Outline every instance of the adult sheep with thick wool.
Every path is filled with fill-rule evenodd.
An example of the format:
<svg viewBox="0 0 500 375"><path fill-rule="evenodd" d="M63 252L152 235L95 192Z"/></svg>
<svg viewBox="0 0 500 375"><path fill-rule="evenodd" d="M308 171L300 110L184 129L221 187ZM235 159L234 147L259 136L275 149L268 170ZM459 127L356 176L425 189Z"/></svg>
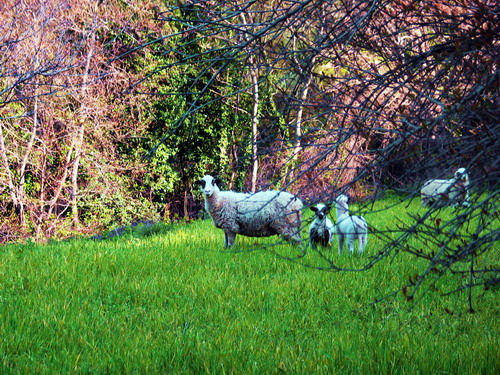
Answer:
<svg viewBox="0 0 500 375"><path fill-rule="evenodd" d="M234 243L237 234L252 237L267 237L275 235L280 235L289 242L300 244L301 210L303 206L301 200L290 193L272 190L259 192L251 194L228 191L221 191L218 186L219 180L207 174L198 182L204 195L205 208L212 218L215 226L223 230L225 234L225 248L231 247Z"/></svg>
<svg viewBox="0 0 500 375"><path fill-rule="evenodd" d="M317 203L317 205L309 207L315 214L314 219L311 224L309 228L309 236L312 248L315 249L318 244L324 247L328 246L333 240L334 236L334 226L330 219L328 218L328 214L331 208L330 204Z"/></svg>
<svg viewBox="0 0 500 375"><path fill-rule="evenodd" d="M461 205L465 206L469 205L469 178L465 168L459 168L455 173L453 178L448 180L444 179L435 179L427 181L421 188L421 197L423 206L436 202L445 202L443 203L451 202L455 206Z"/></svg>

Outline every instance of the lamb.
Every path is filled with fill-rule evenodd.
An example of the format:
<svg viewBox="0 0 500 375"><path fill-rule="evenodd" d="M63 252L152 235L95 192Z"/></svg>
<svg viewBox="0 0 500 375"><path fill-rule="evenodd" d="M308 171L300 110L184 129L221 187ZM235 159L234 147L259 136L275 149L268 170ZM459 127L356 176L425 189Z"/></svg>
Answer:
<svg viewBox="0 0 500 375"><path fill-rule="evenodd" d="M469 178L465 168L459 168L455 173L454 178L448 180L442 179L436 179L427 181L421 189L422 206L425 206L435 202L453 202L453 204L456 208L460 204L464 206L469 206L469 194L468 190L469 186Z"/></svg>
<svg viewBox="0 0 500 375"><path fill-rule="evenodd" d="M290 193L272 190L259 192L253 194L241 193L230 191L221 191L218 186L219 180L207 174L198 182L204 195L205 208L212 218L215 226L223 230L225 234L225 249L233 246L237 234L252 237L267 237L280 234L285 240L297 244L301 243L300 231L301 223L301 210L303 206L301 200Z"/></svg>
<svg viewBox="0 0 500 375"><path fill-rule="evenodd" d="M315 217L309 228L309 235L311 243L312 248L316 250L316 245L319 244L325 247L329 245L333 241L334 235L334 226L330 219L328 218L328 214L331 208L330 204L324 204L320 203L315 206L311 206L310 209L315 212Z"/></svg>
<svg viewBox="0 0 500 375"><path fill-rule="evenodd" d="M337 216L336 230L338 239L339 251L339 255L342 255L344 242L347 238L347 245L349 253L354 253L354 242L357 238L359 240L358 249L359 254L363 253L367 243L368 235L368 226L366 220L360 216L350 216L348 210L348 197L344 195L339 195L335 201Z"/></svg>

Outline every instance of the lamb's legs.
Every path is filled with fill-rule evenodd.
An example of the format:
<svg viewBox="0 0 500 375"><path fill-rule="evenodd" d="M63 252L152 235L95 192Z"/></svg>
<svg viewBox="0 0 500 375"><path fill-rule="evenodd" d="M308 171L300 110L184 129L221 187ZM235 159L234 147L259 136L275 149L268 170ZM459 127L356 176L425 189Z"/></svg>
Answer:
<svg viewBox="0 0 500 375"><path fill-rule="evenodd" d="M359 240L358 253L361 254L363 253L367 243L367 236L365 235L361 235L359 238Z"/></svg>
<svg viewBox="0 0 500 375"><path fill-rule="evenodd" d="M348 252L351 254L355 253L354 252L354 239L352 235L348 235L347 238L347 242Z"/></svg>
<svg viewBox="0 0 500 375"><path fill-rule="evenodd" d="M338 241L339 251L339 255L342 255L343 251L344 242L344 238L343 234L339 234L337 235Z"/></svg>

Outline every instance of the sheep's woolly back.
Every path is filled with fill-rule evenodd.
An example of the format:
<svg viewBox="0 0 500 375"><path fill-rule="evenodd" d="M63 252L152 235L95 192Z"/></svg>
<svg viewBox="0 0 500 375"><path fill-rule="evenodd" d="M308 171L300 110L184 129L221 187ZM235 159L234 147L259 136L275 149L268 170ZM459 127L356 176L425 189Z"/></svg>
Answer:
<svg viewBox="0 0 500 375"><path fill-rule="evenodd" d="M469 178L465 168L459 168L455 173L454 178L448 180L444 179L436 179L427 181L422 187L421 190L422 204L425 205L429 202L436 201L454 201L454 205L458 204L457 199L459 197L463 204L467 204L468 198L469 198L468 194Z"/></svg>
<svg viewBox="0 0 500 375"><path fill-rule="evenodd" d="M211 190L210 176L205 176L206 181L205 205L206 209L210 214L216 227L223 229L228 232L254 237L262 237L280 234L286 239L295 238L300 241L298 234L301 222L301 211L303 205L300 199L287 192L273 191L265 191L252 194L241 193L230 191L220 191L215 184Z"/></svg>
<svg viewBox="0 0 500 375"><path fill-rule="evenodd" d="M269 236L275 234L281 234L270 224L276 221L284 221L295 227L297 221L294 217L302 208L302 202L290 194L285 192L269 191L261 192L254 194L246 194L229 191L220 191L215 200L207 197L207 209L211 215L217 227L230 230L237 233L249 236Z"/></svg>
<svg viewBox="0 0 500 375"><path fill-rule="evenodd" d="M363 217L359 216L354 216L344 215L337 218L337 228L338 234L349 235L357 235L355 236L366 234L368 230L368 226L366 221Z"/></svg>
<svg viewBox="0 0 500 375"><path fill-rule="evenodd" d="M430 180L425 183L421 189L421 194L430 197L438 195L445 192L446 191L453 185L454 181L455 180L453 180L434 179L436 180Z"/></svg>

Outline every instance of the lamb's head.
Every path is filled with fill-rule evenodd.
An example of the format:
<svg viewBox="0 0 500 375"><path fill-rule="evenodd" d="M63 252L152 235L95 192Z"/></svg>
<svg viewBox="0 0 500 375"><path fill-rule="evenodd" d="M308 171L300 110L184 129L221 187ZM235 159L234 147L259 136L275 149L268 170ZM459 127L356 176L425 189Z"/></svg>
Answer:
<svg viewBox="0 0 500 375"><path fill-rule="evenodd" d="M347 201L348 203L348 197L345 195L341 194L336 198L335 203L337 210L344 212L347 212L348 210L348 206Z"/></svg>
<svg viewBox="0 0 500 375"><path fill-rule="evenodd" d="M324 204L320 203L315 206L311 206L310 209L314 212L317 219L321 221L326 217L329 212L331 208L330 204Z"/></svg>
<svg viewBox="0 0 500 375"><path fill-rule="evenodd" d="M215 192L219 192L220 190L218 186L219 182L220 183L219 179L213 177L209 175L205 175L202 179L198 181L199 186L200 184L201 190L206 197L211 197Z"/></svg>

